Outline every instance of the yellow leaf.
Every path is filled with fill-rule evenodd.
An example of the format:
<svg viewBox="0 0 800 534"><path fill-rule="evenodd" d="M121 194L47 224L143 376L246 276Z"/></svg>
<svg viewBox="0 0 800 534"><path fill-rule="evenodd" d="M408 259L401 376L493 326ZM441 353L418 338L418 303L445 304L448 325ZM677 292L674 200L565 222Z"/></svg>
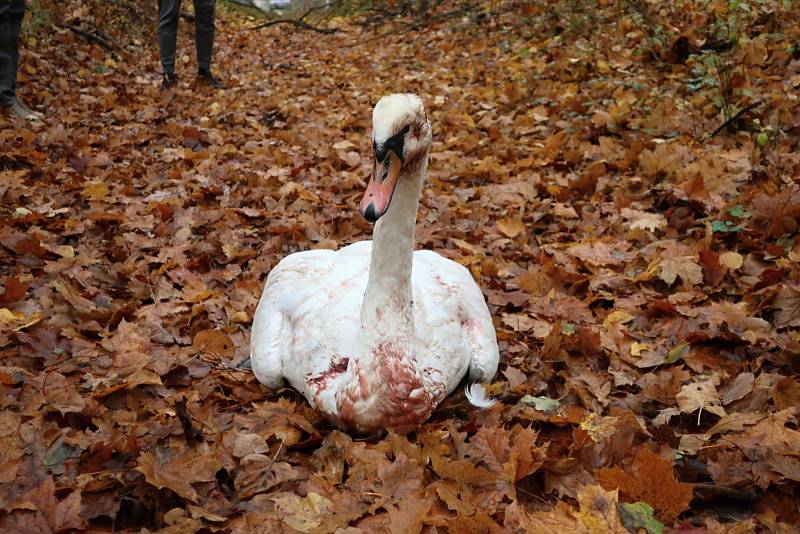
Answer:
<svg viewBox="0 0 800 534"><path fill-rule="evenodd" d="M611 325L618 322L623 324L631 321L634 317L626 312L619 310L612 312L607 316L603 322L603 326L607 328Z"/></svg>
<svg viewBox="0 0 800 534"><path fill-rule="evenodd" d="M479 255L483 254L483 250L463 240L456 238L450 238L450 241L459 248L459 249L472 255Z"/></svg>
<svg viewBox="0 0 800 534"><path fill-rule="evenodd" d="M591 411L586 418L580 424L580 428L586 431L594 442L597 443L611 436L617 432L617 422L620 417L606 417L598 415Z"/></svg>
<svg viewBox="0 0 800 534"><path fill-rule="evenodd" d="M633 342L630 347L631 355L634 356L640 356L642 351L648 350L654 350L650 345L645 343Z"/></svg>
<svg viewBox="0 0 800 534"><path fill-rule="evenodd" d="M512 239L525 232L526 226L520 219L505 218L497 221L497 227L503 234Z"/></svg>
<svg viewBox="0 0 800 534"><path fill-rule="evenodd" d="M727 252L720 254L719 259L720 263L725 266L732 270L735 270L741 268L743 264L743 259L742 255L736 252Z"/></svg>
<svg viewBox="0 0 800 534"><path fill-rule="evenodd" d="M0 324L8 325L14 331L20 331L41 321L43 317L41 313L36 312L27 317L21 313L15 313L6 308L0 308Z"/></svg>
<svg viewBox="0 0 800 534"><path fill-rule="evenodd" d="M62 246L58 246L53 249L53 252L64 258L71 259L75 257L75 252L73 247L68 245L64 245Z"/></svg>
<svg viewBox="0 0 800 534"><path fill-rule="evenodd" d="M474 121L469 114L465 113L464 112L463 116L465 124L471 129L475 129L476 125Z"/></svg>
<svg viewBox="0 0 800 534"><path fill-rule="evenodd" d="M249 323L250 321L249 315L244 311L239 311L230 316L230 322L234 323L245 324Z"/></svg>
<svg viewBox="0 0 800 534"><path fill-rule="evenodd" d="M84 187L82 191L82 195L87 198L91 200L99 201L104 199L108 195L110 191L108 185L103 182L88 182Z"/></svg>
<svg viewBox="0 0 800 534"><path fill-rule="evenodd" d="M24 317L24 314L15 314L6 308L0 308L0 323L10 323L15 322Z"/></svg>

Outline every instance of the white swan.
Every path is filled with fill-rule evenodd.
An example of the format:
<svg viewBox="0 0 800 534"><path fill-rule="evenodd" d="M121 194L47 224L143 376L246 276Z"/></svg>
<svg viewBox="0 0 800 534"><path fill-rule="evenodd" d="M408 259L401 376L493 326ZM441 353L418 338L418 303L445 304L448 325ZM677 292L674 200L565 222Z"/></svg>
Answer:
<svg viewBox="0 0 800 534"><path fill-rule="evenodd" d="M478 407L489 405L481 385L495 377L499 356L494 327L482 293L466 268L429 250L413 251L416 217L432 136L421 99L413 94L395 94L380 99L373 112L374 170L359 208L362 215L375 225L373 241L358 242L337 251L321 250L305 251L286 256L270 273L252 323L251 365L257 379L269 388L280 388L286 380L338 426L369 434L386 428L405 428L425 422L439 402L454 390L467 372L473 385L467 390L469 400Z"/></svg>

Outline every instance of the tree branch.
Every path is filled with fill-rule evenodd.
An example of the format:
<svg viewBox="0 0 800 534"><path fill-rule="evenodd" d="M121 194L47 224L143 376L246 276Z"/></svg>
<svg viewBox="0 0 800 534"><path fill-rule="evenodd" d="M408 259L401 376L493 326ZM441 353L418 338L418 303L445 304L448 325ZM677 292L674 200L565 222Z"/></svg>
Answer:
<svg viewBox="0 0 800 534"><path fill-rule="evenodd" d="M299 17L294 19L278 19L266 22L250 28L251 30L255 30L270 26L281 24L289 24L302 29L305 29L325 34L333 34L339 31L337 28L322 28L311 24L305 21L306 17L317 10L328 9L341 3L341 0L331 4L314 6L313 6Z"/></svg>
<svg viewBox="0 0 800 534"><path fill-rule="evenodd" d="M261 24L251 28L253 30L259 29L270 26L281 24L289 24L299 28L310 30L320 33L327 34L333 34L339 32L339 30L335 28L319 28L299 19L278 19Z"/></svg>

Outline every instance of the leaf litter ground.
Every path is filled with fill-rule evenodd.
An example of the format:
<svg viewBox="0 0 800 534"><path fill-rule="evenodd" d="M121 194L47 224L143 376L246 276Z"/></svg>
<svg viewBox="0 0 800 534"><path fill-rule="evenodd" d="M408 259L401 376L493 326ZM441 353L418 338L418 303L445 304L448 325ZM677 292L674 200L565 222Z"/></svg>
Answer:
<svg viewBox="0 0 800 534"><path fill-rule="evenodd" d="M21 95L50 116L43 127L4 123L0 132L0 274L0 380L3 392L0 419L0 529L4 532L627 532L797 532L800 471L800 268L799 55L797 13L780 5L759 5L744 23L748 32L734 51L714 51L707 28L726 13L724 5L698 3L685 10L642 3L490 3L412 31L406 19L366 30L355 21L335 20L342 32L323 36L277 26L250 32L256 21L223 5L219 8L216 70L229 84L223 92L194 87L191 28L181 23L178 88L160 92L152 12L72 2L50 7L53 32L27 33L20 75ZM503 360L490 392L501 402L493 410L475 411L456 393L415 433L360 440L329 427L294 391L268 392L237 366L248 354L250 322L267 272L287 253L312 248L334 248L369 237L370 228L354 210L370 166L369 111L380 95L410 90L424 97L436 133L417 231L418 244L465 264L483 287L496 322ZM708 59L713 52L734 58L737 108L759 104L713 137L709 136L723 121ZM117 52L91 45L61 23L110 26ZM642 22L643 13L668 29L655 37Z"/></svg>

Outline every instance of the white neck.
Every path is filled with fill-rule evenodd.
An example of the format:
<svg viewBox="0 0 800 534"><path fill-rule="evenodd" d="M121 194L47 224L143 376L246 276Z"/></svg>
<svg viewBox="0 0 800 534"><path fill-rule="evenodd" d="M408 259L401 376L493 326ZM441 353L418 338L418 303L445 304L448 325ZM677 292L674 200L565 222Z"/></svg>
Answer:
<svg viewBox="0 0 800 534"><path fill-rule="evenodd" d="M389 209L376 223L374 231L368 282L361 311L361 348L369 358L376 343L400 340L411 340L413 336L413 326L411 282L415 227L421 187L427 164L427 154L415 169L399 176L396 188Z"/></svg>
<svg viewBox="0 0 800 534"><path fill-rule="evenodd" d="M421 188L427 165L427 154L415 169L400 175L389 209L379 220L374 228L369 277L361 309L359 338L357 351L346 372L341 375L340 385L335 397L337 411L348 425L366 432L371 432L388 424L402 423L402 417L427 418L435 404L429 395L423 394L410 398L404 389L419 391L425 385L415 359L414 332L411 279L415 224Z"/></svg>

